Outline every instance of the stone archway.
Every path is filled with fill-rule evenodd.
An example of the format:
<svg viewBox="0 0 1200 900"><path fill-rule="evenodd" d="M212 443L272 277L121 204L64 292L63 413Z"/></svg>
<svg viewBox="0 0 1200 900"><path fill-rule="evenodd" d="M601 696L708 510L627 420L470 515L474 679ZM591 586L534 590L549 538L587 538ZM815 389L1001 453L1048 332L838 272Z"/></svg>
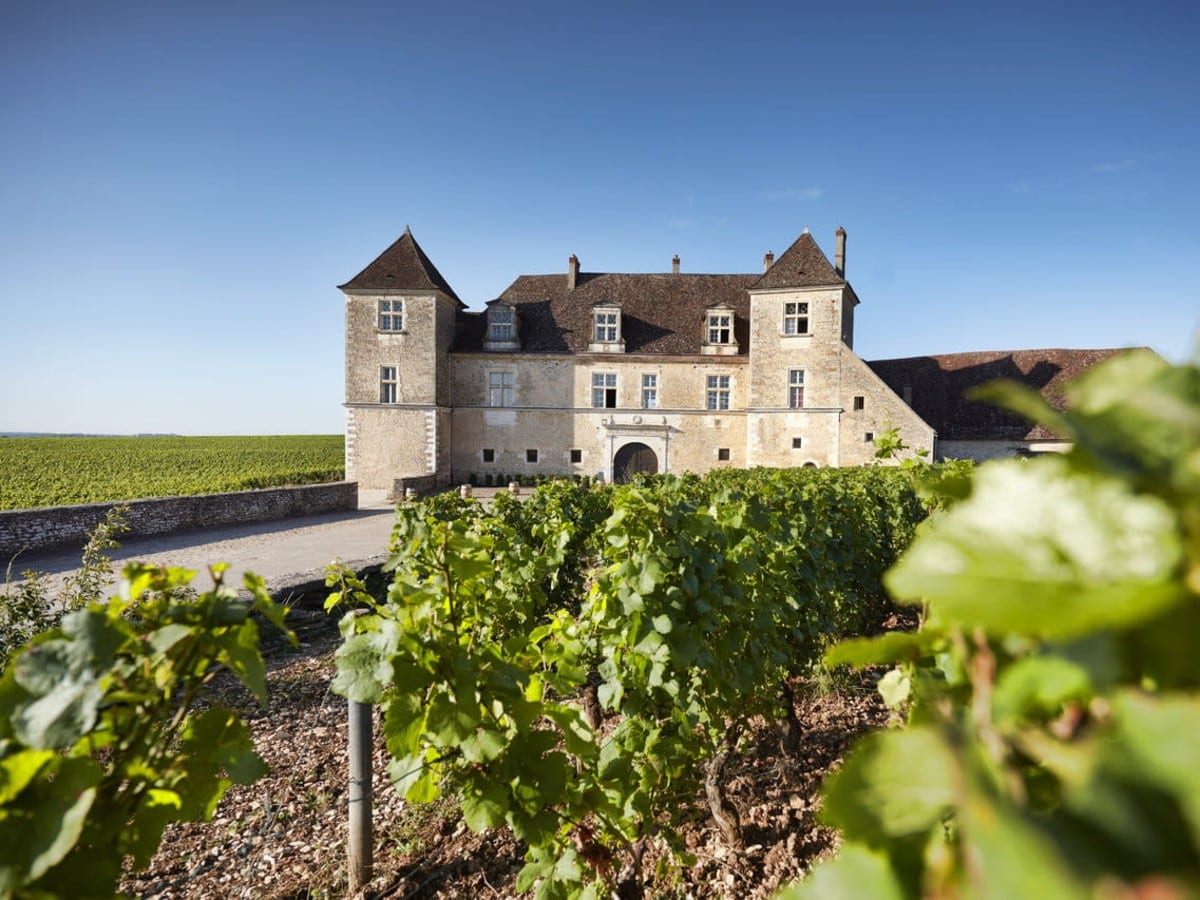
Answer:
<svg viewBox="0 0 1200 900"><path fill-rule="evenodd" d="M654 474L658 472L658 459L653 450L645 444L638 442L623 445L616 453L613 460L613 479L615 483L628 483L634 475L641 473Z"/></svg>

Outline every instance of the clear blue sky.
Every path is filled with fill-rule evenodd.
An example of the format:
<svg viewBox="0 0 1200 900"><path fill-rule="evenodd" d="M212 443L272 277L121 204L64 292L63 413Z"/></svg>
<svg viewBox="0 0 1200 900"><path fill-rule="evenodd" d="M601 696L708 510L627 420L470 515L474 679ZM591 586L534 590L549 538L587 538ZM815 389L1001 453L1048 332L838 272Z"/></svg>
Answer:
<svg viewBox="0 0 1200 900"><path fill-rule="evenodd" d="M860 297L855 350L868 359L970 350L1145 345L1180 361L1195 353L1200 306L1200 19L1195 3L804 3L756 4L76 3L5 0L0 18L0 431L239 433L341 432L343 423L342 295L336 291L408 226L463 300L478 309L519 274L564 271L571 252L591 271L666 271L677 252L686 272L758 272L764 251L781 252L807 225L830 257L836 226L848 229L847 274Z"/></svg>

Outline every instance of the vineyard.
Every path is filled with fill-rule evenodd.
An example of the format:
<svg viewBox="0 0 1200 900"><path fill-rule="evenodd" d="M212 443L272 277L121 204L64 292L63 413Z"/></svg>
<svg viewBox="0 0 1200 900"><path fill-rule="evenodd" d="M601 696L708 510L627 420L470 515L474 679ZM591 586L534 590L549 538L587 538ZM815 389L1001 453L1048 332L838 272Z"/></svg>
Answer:
<svg viewBox="0 0 1200 900"><path fill-rule="evenodd" d="M283 436L153 437L48 437L0 439L0 509L20 509L155 497L180 496L335 481L344 478L343 439L341 435L295 435Z"/></svg>
<svg viewBox="0 0 1200 900"><path fill-rule="evenodd" d="M1018 387L995 388L992 397L1072 438L1069 455L983 465L713 473L705 477L658 476L615 488L549 483L523 503L501 494L490 508L449 494L399 508L383 590L368 589L352 571L331 570L327 611L343 610L331 690L375 709L383 734L375 753L391 784L378 799L392 827L375 845L397 850L369 890L395 895L580 897L767 896L786 877L809 876L784 892L793 898L1188 897L1200 895L1200 797L1193 769L1200 733L1200 368L1135 354L1106 363L1069 388L1074 411L1062 414ZM227 591L188 598L178 575L137 569L123 598L83 607L13 660L0 682L0 833L13 851L0 867L0 891L59 891L87 871L93 891L114 884L122 858L145 864L169 821L211 819L229 782L239 782L219 830L173 845L151 865L152 880L124 884L173 897L193 883L177 859L199 855L196 878L225 865L211 895L328 896L346 891L347 873L327 826L345 807L344 755L330 743L322 715L305 717L327 751L316 770L291 764L256 800L252 733L227 706L190 706L222 666L262 701L268 692L255 622ZM848 732L862 725L811 704L813 687L849 666L868 666L891 717L841 762L816 799L794 776L837 763L827 723ZM836 856L809 828L815 808L843 836ZM264 828L221 863L243 819ZM251 578L259 616L280 626L282 616ZM908 607L911 629L872 633L897 618L893 601ZM269 755L311 751L296 730ZM322 696L321 676L298 690ZM236 879L245 871L263 871L262 883Z"/></svg>

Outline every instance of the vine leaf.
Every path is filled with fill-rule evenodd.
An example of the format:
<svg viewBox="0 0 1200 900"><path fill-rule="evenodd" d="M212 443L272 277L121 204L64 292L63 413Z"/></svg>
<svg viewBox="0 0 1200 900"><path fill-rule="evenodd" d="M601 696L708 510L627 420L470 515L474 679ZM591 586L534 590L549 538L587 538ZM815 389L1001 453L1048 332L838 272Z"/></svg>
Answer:
<svg viewBox="0 0 1200 900"><path fill-rule="evenodd" d="M1117 482L1091 474L1072 471L1064 459L1044 460L1033 466L1015 460L981 467L971 496L954 507L915 543L888 575L887 584L900 600L930 602L930 627L981 627L996 634L1015 633L1054 639L1072 638L1104 628L1125 627L1154 617L1182 597L1172 577L1183 553L1171 512L1158 498L1136 495Z"/></svg>

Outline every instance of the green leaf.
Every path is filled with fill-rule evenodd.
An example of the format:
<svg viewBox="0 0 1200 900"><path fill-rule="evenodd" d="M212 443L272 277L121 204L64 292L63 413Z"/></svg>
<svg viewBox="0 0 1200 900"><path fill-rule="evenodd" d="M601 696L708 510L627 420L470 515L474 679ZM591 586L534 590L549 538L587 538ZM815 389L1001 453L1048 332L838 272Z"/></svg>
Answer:
<svg viewBox="0 0 1200 900"><path fill-rule="evenodd" d="M1200 698L1193 696L1154 697L1133 691L1124 691L1114 698L1113 707L1118 745L1110 751L1125 756L1127 760L1121 767L1140 782L1154 784L1174 797L1191 824L1194 842L1200 847L1200 781L1196 776L1197 749L1200 745Z"/></svg>
<svg viewBox="0 0 1200 900"><path fill-rule="evenodd" d="M912 681L908 672L899 668L895 668L886 673L880 680L877 686L879 693L885 704L889 709L898 710L908 701L912 691Z"/></svg>
<svg viewBox="0 0 1200 900"><path fill-rule="evenodd" d="M848 840L860 840L872 846L884 846L889 839L927 833L950 812L954 799L952 775L957 765L950 751L936 732L925 728L914 727L907 730L874 734L867 738L828 781L825 790L826 805L823 816L829 823L842 828Z"/></svg>
<svg viewBox="0 0 1200 900"><path fill-rule="evenodd" d="M974 492L919 537L887 577L888 587L903 601L929 601L931 627L980 626L995 634L1014 633L1062 639L1108 628L1123 628L1150 619L1182 598L1172 578L1182 554L1171 511L1157 498L1136 495L1112 480L1070 470L1063 459L988 463L978 471Z"/></svg>
<svg viewBox="0 0 1200 900"><path fill-rule="evenodd" d="M399 633L395 622L386 619L378 621L378 630L348 636L335 653L337 669L331 688L333 692L354 702L375 703L380 699L384 686L390 682L393 674L392 658L397 652L399 644ZM343 619L343 627L355 621L352 613Z"/></svg>
<svg viewBox="0 0 1200 900"><path fill-rule="evenodd" d="M252 620L247 620L238 627L217 635L216 641L220 649L217 657L247 688L265 709L268 702L264 663L259 648L259 635L256 623Z"/></svg>
<svg viewBox="0 0 1200 900"><path fill-rule="evenodd" d="M464 793L461 800L461 808L464 819L469 827L476 832L482 832L503 823L509 806L509 798L507 790L501 784L484 784L481 788Z"/></svg>
<svg viewBox="0 0 1200 900"><path fill-rule="evenodd" d="M444 693L439 693L432 698L428 705L425 722L426 732L434 736L443 746L456 746L475 735L475 729L481 725L481 712L477 705L472 708L465 708L456 703L452 697Z"/></svg>
<svg viewBox="0 0 1200 900"><path fill-rule="evenodd" d="M930 654L943 639L938 633L926 630L918 632L890 632L877 637L855 638L841 641L825 653L824 660L826 665L832 667L843 665L862 666L910 661L915 662Z"/></svg>
<svg viewBox="0 0 1200 900"><path fill-rule="evenodd" d="M48 764L58 756L53 750L22 750L0 759L0 807L13 801Z"/></svg>
<svg viewBox="0 0 1200 900"><path fill-rule="evenodd" d="M188 720L183 732L182 741L183 749L197 760L210 761L224 769L236 784L251 784L267 772L267 767L255 751L249 728L232 712L222 707L213 707Z"/></svg>
<svg viewBox="0 0 1200 900"><path fill-rule="evenodd" d="M71 745L94 726L105 690L88 666L86 654L81 646L64 640L50 640L30 647L14 664L15 681L33 697L17 704L10 719L15 736L28 746L38 749L60 748Z"/></svg>
<svg viewBox="0 0 1200 900"><path fill-rule="evenodd" d="M1070 700L1085 701L1090 696L1092 687L1088 673L1080 666L1059 656L1034 656L1024 658L1005 668L998 679L993 700L994 718L999 722L1029 717L1053 717L1060 712L1063 704Z"/></svg>
<svg viewBox="0 0 1200 900"><path fill-rule="evenodd" d="M460 748L465 758L471 762L480 763L489 762L499 757L507 746L507 741L504 735L492 728L487 726L477 729L475 733L460 743Z"/></svg>
<svg viewBox="0 0 1200 900"><path fill-rule="evenodd" d="M1072 875L1066 862L1059 854L1052 838L1008 807L992 799L983 784L972 784L959 811L965 855L971 862L962 877L969 887L968 896L1001 900L1009 898L1044 897L1056 900L1085 900L1093 895Z"/></svg>
<svg viewBox="0 0 1200 900"><path fill-rule="evenodd" d="M904 900L905 894L885 857L857 844L846 844L832 861L818 865L806 880L792 885L779 893L774 900L847 900L860 897L872 900Z"/></svg>

